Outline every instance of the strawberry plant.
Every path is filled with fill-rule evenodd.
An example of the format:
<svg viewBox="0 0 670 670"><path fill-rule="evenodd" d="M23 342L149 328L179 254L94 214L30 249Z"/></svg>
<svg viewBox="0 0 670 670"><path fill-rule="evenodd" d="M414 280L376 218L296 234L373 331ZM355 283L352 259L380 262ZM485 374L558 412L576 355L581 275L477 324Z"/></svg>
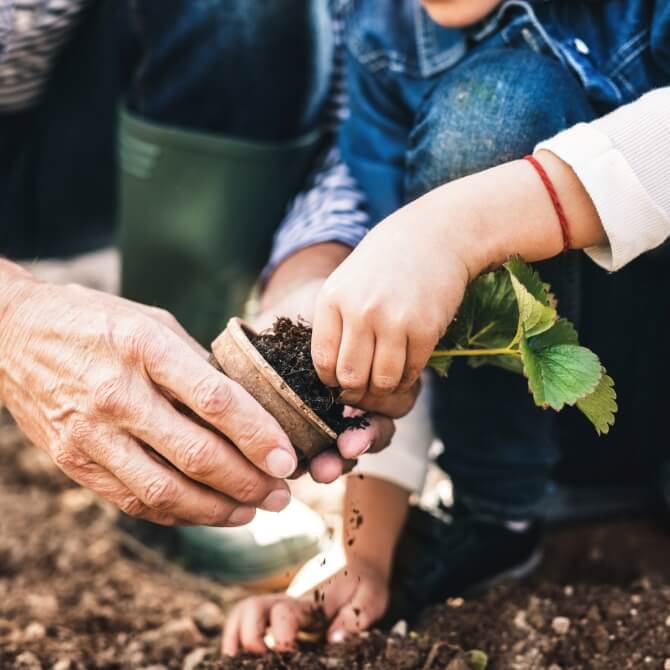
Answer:
<svg viewBox="0 0 670 670"><path fill-rule="evenodd" d="M614 384L596 354L579 344L577 332L572 322L558 316L555 298L534 269L519 258L514 256L499 270L481 275L468 287L461 307L439 347L430 358L429 365L445 376L454 358L465 357L473 367L489 363L526 376L534 401L538 406L559 411L567 405L577 407L591 422L599 434L605 434L614 423L617 408Z"/></svg>

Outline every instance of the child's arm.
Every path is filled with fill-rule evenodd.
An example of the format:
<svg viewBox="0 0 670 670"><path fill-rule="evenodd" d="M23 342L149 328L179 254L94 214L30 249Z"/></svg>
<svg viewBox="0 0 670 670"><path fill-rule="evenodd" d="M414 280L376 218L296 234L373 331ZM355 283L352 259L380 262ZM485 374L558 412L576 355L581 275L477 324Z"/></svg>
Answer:
<svg viewBox="0 0 670 670"><path fill-rule="evenodd" d="M370 232L355 251L333 273L320 291L315 315L312 351L316 368L325 384L346 388L345 401L355 405L365 393L384 394L403 389L415 382L437 343L457 311L468 283L489 266L500 264L516 253L528 261L547 259L562 252L563 237L555 209L538 174L528 162L518 160L441 186L391 215ZM570 225L573 248L579 249L602 244L606 237L597 212L586 190L569 165L547 150L536 155L553 181Z"/></svg>
<svg viewBox="0 0 670 670"><path fill-rule="evenodd" d="M310 625L315 608L321 607L330 623L327 635L329 642L340 642L349 634L366 629L383 615L388 604L390 574L395 547L406 518L409 494L405 489L383 480L367 476L362 479L355 475L348 477L345 504L345 531L343 539L347 565L297 600L285 595L266 595L249 598L236 606L226 620L222 646L224 655L234 656L241 650L259 654L268 651L263 639L268 626L272 631L278 651L294 650L298 630Z"/></svg>

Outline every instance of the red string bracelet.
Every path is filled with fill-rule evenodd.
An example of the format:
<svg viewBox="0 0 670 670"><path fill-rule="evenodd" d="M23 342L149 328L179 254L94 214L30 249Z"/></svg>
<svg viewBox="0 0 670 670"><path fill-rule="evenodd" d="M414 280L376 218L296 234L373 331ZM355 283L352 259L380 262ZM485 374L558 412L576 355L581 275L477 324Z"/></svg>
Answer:
<svg viewBox="0 0 670 670"><path fill-rule="evenodd" d="M560 223L563 239L563 252L567 251L571 249L572 243L568 221L561 203L553 183L544 168L536 158L532 155L528 155L523 158L531 163L539 175L549 194Z"/></svg>

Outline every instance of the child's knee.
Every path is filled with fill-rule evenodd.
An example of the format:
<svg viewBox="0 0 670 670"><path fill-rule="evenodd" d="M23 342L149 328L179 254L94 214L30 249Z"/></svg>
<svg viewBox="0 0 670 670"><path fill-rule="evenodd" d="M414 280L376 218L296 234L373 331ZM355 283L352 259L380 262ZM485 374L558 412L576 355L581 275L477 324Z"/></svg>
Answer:
<svg viewBox="0 0 670 670"><path fill-rule="evenodd" d="M408 173L407 186L409 199L438 185L520 157L531 152L537 143L578 122L592 119L593 113L585 94L578 81L558 62L529 50L501 48L482 52L465 61L461 66L445 74L424 102L416 117L407 158Z"/></svg>

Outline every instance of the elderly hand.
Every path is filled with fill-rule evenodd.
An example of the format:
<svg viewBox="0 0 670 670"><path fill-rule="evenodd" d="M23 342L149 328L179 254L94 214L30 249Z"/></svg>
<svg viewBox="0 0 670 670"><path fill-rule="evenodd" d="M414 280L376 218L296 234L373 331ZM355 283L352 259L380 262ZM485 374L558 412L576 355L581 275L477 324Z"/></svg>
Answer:
<svg viewBox="0 0 670 670"><path fill-rule="evenodd" d="M290 495L284 480L296 470L297 458L288 438L277 423L246 391L209 365L206 352L190 338L169 313L77 286L53 286L16 272L16 266L0 261L0 396L25 434L71 478L103 496L128 514L162 524L243 525L252 519L257 507L277 512L288 504ZM202 424L178 410L180 404L202 420Z"/></svg>

